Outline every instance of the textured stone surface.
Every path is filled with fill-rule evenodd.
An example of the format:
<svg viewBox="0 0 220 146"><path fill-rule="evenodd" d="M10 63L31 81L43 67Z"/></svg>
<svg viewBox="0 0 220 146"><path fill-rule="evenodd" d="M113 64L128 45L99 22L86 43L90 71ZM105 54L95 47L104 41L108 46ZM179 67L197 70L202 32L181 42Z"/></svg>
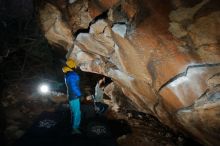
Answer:
<svg viewBox="0 0 220 146"><path fill-rule="evenodd" d="M86 0L78 0L67 7L68 11L69 21L68 21L71 28L73 32L75 32L79 29L84 29L88 28L89 24L90 23L92 19L88 11L88 1Z"/></svg>
<svg viewBox="0 0 220 146"><path fill-rule="evenodd" d="M198 49L200 46L207 45L218 44L219 46L219 41L220 31L218 31L218 28L220 24L220 11L216 11L218 12L214 12L206 16L202 17L201 17L193 24L188 28L189 34L191 37L193 41L193 42Z"/></svg>
<svg viewBox="0 0 220 146"><path fill-rule="evenodd" d="M183 132L191 134L198 139L201 143L209 145L217 145L220 143L219 128L220 123L219 118L220 96L218 87L220 83L219 81L220 67L219 35L218 27L220 22L219 17L220 8L215 6L217 2L213 0L182 1L178 0L128 0L122 1L118 0L110 1L106 0L100 1L88 1L84 0L65 5L68 9L67 15L59 10L51 4L47 4L40 9L41 24L46 37L52 44L61 46L68 51L67 57L76 59L79 63L80 70L101 74L110 77L134 106L137 109L143 112L150 113L157 117L160 121L174 129L181 129ZM108 93L112 95L115 89L113 85L109 89ZM60 19L63 15L67 19ZM44 21L48 19L51 21Z"/></svg>
<svg viewBox="0 0 220 146"><path fill-rule="evenodd" d="M60 46L64 48L70 48L73 44L73 39L72 34L70 29L64 21L63 23L61 12L53 5L48 3L41 9L40 10L40 19L43 31L45 32L45 37L48 39L49 43Z"/></svg>

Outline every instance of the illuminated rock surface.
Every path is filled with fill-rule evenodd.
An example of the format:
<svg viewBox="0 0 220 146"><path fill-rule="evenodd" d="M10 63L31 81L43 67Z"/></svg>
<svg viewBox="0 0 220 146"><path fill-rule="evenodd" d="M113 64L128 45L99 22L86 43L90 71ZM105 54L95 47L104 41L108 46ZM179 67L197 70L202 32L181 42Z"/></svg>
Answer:
<svg viewBox="0 0 220 146"><path fill-rule="evenodd" d="M117 84L132 103L135 108L140 111L153 114L162 122L175 130L179 129L192 135L202 143L208 145L218 145L220 142L220 116L220 90L219 86L220 82L220 50L219 39L220 33L219 29L220 23L220 2L217 0L198 0L194 1L166 0L144 0L140 1L130 0L123 1L117 0L112 0L92 1L82 0L70 1L58 0L52 3L45 1L41 5L39 10L41 27L46 37L51 44L61 47L67 51L67 57L76 59L79 63L81 70L101 74L110 77Z"/></svg>

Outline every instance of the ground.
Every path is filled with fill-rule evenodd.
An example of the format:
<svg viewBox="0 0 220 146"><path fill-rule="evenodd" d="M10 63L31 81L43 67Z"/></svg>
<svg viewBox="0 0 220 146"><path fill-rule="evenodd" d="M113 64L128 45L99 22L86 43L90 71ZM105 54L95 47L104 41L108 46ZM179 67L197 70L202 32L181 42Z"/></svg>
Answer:
<svg viewBox="0 0 220 146"><path fill-rule="evenodd" d="M65 94L57 92L52 94L54 96L46 96L34 95L23 98L17 96L17 98L13 95L7 97L2 103L4 104L5 118L5 127L4 131L5 143L7 145L38 145L78 145L76 146L85 145L107 145L111 146L115 145L124 146L140 146L144 145L161 146L161 145L172 146L199 145L199 144L185 137L181 134L177 134L154 118L153 116L132 110L126 110L122 108L117 109L117 111L110 105L105 114L101 116L97 116L94 112L93 104L91 101L82 103L82 122L81 127L82 135L79 136L71 135L69 107L67 103ZM101 132L104 126L107 132L98 136L91 132L98 127L98 128L102 127L97 131Z"/></svg>

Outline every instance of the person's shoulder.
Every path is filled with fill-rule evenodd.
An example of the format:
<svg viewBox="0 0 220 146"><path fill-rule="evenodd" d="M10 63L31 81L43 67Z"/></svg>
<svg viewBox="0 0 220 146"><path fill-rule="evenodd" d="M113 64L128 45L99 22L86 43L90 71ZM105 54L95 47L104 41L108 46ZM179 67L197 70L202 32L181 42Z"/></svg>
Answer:
<svg viewBox="0 0 220 146"><path fill-rule="evenodd" d="M99 86L98 82L95 87L96 88L100 87Z"/></svg>
<svg viewBox="0 0 220 146"><path fill-rule="evenodd" d="M68 72L66 75L66 78L68 78L74 75L73 74L72 72Z"/></svg>

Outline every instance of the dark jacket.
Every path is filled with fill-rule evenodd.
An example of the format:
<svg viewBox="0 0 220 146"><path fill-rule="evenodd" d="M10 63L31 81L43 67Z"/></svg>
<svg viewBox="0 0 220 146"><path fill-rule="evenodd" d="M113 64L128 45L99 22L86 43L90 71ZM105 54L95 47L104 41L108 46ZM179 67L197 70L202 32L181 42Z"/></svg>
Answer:
<svg viewBox="0 0 220 146"><path fill-rule="evenodd" d="M67 88L67 95L69 100L72 100L77 99L82 95L80 89L79 84L80 78L78 74L76 72L72 71L70 72L68 72L65 76L65 81Z"/></svg>

